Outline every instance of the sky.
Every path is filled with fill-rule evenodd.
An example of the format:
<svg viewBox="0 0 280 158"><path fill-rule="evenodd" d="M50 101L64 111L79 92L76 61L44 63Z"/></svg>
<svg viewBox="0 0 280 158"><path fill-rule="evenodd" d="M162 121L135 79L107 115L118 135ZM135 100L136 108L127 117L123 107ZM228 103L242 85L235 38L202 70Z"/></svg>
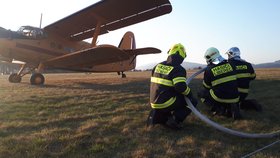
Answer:
<svg viewBox="0 0 280 158"><path fill-rule="evenodd" d="M118 46L120 40L125 32L130 31L134 32L137 48L148 47L156 47L163 51L159 54L137 56L137 67L151 63L164 61L167 57L167 52L173 44L180 43L185 46L187 53L187 57L184 61L205 64L204 55L205 51L210 47L216 47L224 58L228 58L224 53L231 47L235 46L240 48L242 58L254 64L258 64L280 60L280 0L170 0L173 9L171 13L140 23L110 32L110 33L99 36L98 40L98 44L110 44ZM7 29L16 30L21 26L28 25L39 27L41 14L43 13L42 28L88 6L98 2L98 0L59 0L55 1L51 0L26 0L22 1L16 0L2 0L0 3L0 26Z"/></svg>

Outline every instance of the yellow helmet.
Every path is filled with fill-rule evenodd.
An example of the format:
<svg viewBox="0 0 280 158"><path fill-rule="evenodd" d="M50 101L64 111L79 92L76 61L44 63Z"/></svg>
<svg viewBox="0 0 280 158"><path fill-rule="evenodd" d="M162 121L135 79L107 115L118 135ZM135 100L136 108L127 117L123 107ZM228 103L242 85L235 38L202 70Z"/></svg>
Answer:
<svg viewBox="0 0 280 158"><path fill-rule="evenodd" d="M168 54L169 56L177 53L178 51L178 53L182 58L186 58L187 54L186 56L186 52L184 46L180 43L173 45L169 51Z"/></svg>

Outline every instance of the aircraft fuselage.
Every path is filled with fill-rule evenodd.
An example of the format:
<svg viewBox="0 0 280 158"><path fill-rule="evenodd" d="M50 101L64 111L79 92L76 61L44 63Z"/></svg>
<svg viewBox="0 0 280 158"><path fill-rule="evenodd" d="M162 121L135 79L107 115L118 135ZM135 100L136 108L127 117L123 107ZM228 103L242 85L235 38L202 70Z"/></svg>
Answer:
<svg viewBox="0 0 280 158"><path fill-rule="evenodd" d="M85 49L92 47L90 43L83 41L73 41L66 39L60 37L56 35L46 33L43 29L41 29L29 26L25 26L20 28L17 32L9 30L1 29L0 32L0 59L4 59L8 61L16 60L24 62L31 66L37 67L39 64L49 60L50 59ZM70 69L78 71L101 72L118 72L130 70L135 68L135 61L132 62L133 58L132 56L131 59L119 62L114 62L106 64L99 65L86 67L78 67L78 66L74 69Z"/></svg>

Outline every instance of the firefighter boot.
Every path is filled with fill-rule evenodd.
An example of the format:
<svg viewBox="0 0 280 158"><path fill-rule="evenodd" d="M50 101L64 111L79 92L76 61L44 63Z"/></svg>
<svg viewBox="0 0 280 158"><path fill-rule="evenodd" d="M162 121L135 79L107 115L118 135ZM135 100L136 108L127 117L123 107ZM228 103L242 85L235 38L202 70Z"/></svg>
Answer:
<svg viewBox="0 0 280 158"><path fill-rule="evenodd" d="M262 108L261 104L260 104L254 99L245 99L247 100L243 100L240 104L240 108L246 110L254 109L255 110L259 112L263 111L262 110Z"/></svg>
<svg viewBox="0 0 280 158"><path fill-rule="evenodd" d="M182 127L180 123L176 122L174 118L172 117L174 116L170 116L169 118L168 116L168 119L165 125L167 127L174 130L178 130L182 129Z"/></svg>
<svg viewBox="0 0 280 158"><path fill-rule="evenodd" d="M242 117L240 113L240 109L238 104L231 104L231 110L232 118L235 120L243 118Z"/></svg>
<svg viewBox="0 0 280 158"><path fill-rule="evenodd" d="M148 116L146 123L147 126L153 126L154 124L153 118L154 116L154 112L155 114L154 110L151 110Z"/></svg>
<svg viewBox="0 0 280 158"><path fill-rule="evenodd" d="M250 103L253 109L259 112L263 111L262 110L262 108L261 104L259 104L255 99L251 99L247 101L251 102Z"/></svg>

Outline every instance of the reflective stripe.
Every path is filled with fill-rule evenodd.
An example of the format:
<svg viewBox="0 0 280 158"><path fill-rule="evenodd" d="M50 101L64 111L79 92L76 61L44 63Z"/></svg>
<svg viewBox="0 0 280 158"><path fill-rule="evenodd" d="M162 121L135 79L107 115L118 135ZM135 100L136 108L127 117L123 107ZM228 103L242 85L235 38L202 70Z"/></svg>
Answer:
<svg viewBox="0 0 280 158"><path fill-rule="evenodd" d="M237 103L239 101L239 97L234 99L226 99L218 98L214 93L212 89L210 90L210 94L214 100L215 100L222 103Z"/></svg>
<svg viewBox="0 0 280 158"><path fill-rule="evenodd" d="M167 75L172 71L174 67L161 64L158 64L155 69L155 72L160 74Z"/></svg>
<svg viewBox="0 0 280 158"><path fill-rule="evenodd" d="M249 89L242 88L238 88L238 91L244 93L249 93Z"/></svg>
<svg viewBox="0 0 280 158"><path fill-rule="evenodd" d="M215 86L219 84L231 81L236 80L236 76L234 75L230 76L229 76L218 79L211 82L212 86Z"/></svg>
<svg viewBox="0 0 280 158"><path fill-rule="evenodd" d="M203 84L206 88L210 89L212 87L208 85L207 85L203 79Z"/></svg>
<svg viewBox="0 0 280 158"><path fill-rule="evenodd" d="M180 82L182 82L186 83L186 77L178 77L173 79L173 83L174 85ZM188 95L190 91L191 91L189 87L187 85L187 87L183 93L182 91L182 94L187 95Z"/></svg>
<svg viewBox="0 0 280 158"><path fill-rule="evenodd" d="M186 77L177 77L172 80L174 85L180 82L186 82Z"/></svg>
<svg viewBox="0 0 280 158"><path fill-rule="evenodd" d="M187 86L186 90L181 94L188 95L190 93L191 89Z"/></svg>
<svg viewBox="0 0 280 158"><path fill-rule="evenodd" d="M171 87L173 86L173 82L169 80L155 77L151 77L151 82L163 85Z"/></svg>
<svg viewBox="0 0 280 158"><path fill-rule="evenodd" d="M252 78L256 77L256 74L254 73L241 73L236 75L238 79L239 78Z"/></svg>
<svg viewBox="0 0 280 158"><path fill-rule="evenodd" d="M173 97L171 98L167 101L163 103L159 104L157 104L151 103L151 107L155 109L162 109L167 107L171 105L176 101L176 97Z"/></svg>

